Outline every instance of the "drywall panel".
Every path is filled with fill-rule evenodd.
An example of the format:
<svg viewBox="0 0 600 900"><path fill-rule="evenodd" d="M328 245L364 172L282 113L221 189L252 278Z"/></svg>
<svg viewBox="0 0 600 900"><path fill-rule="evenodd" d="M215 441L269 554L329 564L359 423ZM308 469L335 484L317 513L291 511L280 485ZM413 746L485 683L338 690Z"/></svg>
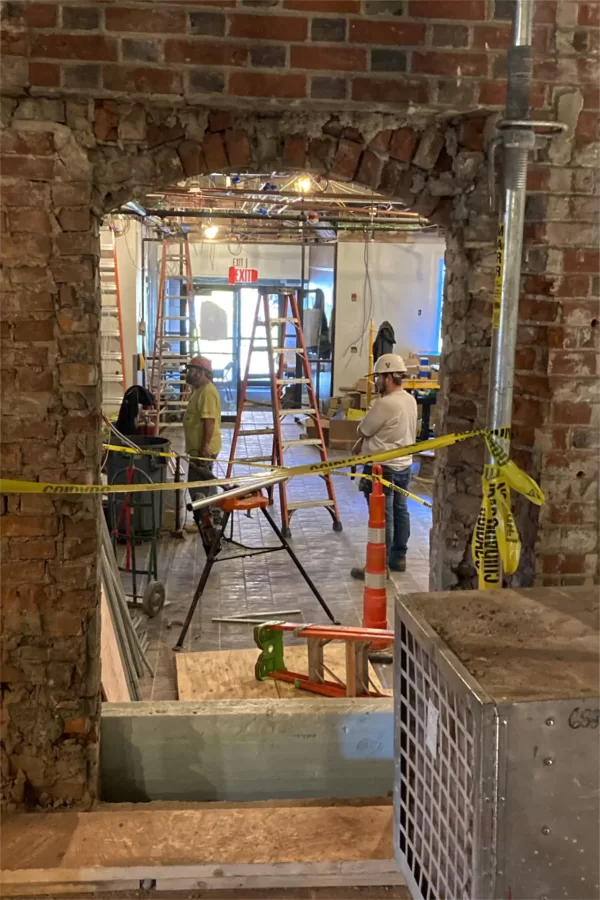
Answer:
<svg viewBox="0 0 600 900"><path fill-rule="evenodd" d="M368 364L369 322L372 317L376 331L385 319L393 325L397 341L395 351L405 357L413 354L437 352L439 320L438 291L440 264L445 248L444 241L422 241L409 243L345 242L339 243L336 278L335 339L334 364L334 393L342 386L348 386L367 373Z"/></svg>
<svg viewBox="0 0 600 900"><path fill-rule="evenodd" d="M133 357L137 352L137 333L138 311L141 300L141 227L138 221L131 217L126 217L124 223L125 233L117 235L116 242L118 272L121 303L126 382L127 388L138 381L133 372Z"/></svg>
<svg viewBox="0 0 600 900"><path fill-rule="evenodd" d="M343 798L385 796L393 789L393 700L372 698L347 700L330 698L305 704L292 700L248 700L153 702L103 705L101 725L101 799L108 801L192 800L197 801L220 800L240 801L332 797Z"/></svg>
<svg viewBox="0 0 600 900"><path fill-rule="evenodd" d="M243 260L242 267L253 268L258 271L258 276L261 281L272 281L301 280L301 247L260 244L246 244L242 246L233 244L222 244L205 241L190 243L192 272L195 277L227 279L230 266L235 265L234 260Z"/></svg>

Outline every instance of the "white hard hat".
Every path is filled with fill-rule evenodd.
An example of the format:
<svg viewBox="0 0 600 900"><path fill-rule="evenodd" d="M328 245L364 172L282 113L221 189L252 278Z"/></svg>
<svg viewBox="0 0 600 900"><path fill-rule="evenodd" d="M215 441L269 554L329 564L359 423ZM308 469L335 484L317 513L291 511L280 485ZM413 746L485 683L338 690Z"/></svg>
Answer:
<svg viewBox="0 0 600 900"><path fill-rule="evenodd" d="M400 373L405 374L407 370L405 363L401 356L394 354L382 354L377 360L374 367L374 374L385 374Z"/></svg>

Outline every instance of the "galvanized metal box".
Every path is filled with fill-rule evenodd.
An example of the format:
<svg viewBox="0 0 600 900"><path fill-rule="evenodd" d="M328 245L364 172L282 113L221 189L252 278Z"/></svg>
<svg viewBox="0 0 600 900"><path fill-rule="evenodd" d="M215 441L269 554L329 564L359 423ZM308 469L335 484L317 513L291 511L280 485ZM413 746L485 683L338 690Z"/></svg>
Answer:
<svg viewBox="0 0 600 900"><path fill-rule="evenodd" d="M413 898L540 900L590 900L599 896L600 740L598 589L545 589L410 594L396 599L394 835L395 856Z"/></svg>

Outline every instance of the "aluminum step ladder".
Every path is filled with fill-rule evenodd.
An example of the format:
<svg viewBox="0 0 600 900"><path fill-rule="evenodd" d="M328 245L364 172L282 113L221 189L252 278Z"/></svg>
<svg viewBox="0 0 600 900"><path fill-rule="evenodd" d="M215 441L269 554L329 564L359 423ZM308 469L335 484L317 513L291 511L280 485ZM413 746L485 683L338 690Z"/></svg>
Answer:
<svg viewBox="0 0 600 900"><path fill-rule="evenodd" d="M328 459L302 326L296 293L288 292L278 295L281 315L273 317L270 312L270 297L274 292L260 288L251 335L245 373L238 400L238 411L231 446L227 477L231 476L239 438L254 436L272 435L272 445L270 454L244 458L249 462L256 463L264 462L276 466L286 466L285 451L294 446L315 446L322 462ZM293 513L299 509L324 508L332 516L334 531L341 532L342 528L331 473L323 476L311 477L310 482L317 494L318 484L324 483L325 496L298 501L288 499L286 481L278 484L282 531L286 538L291 536L290 522ZM269 389L270 399L266 405L272 415L272 423L264 427L253 427L243 419L249 388L266 385ZM312 439L284 438L282 434L282 419L288 416L307 416L314 420L317 436ZM253 354L267 352L269 371L268 379L251 376ZM292 377L285 377L286 357L292 353L301 365L294 367L296 374ZM296 400L291 408L282 403L287 388L293 388ZM292 328L294 344L286 346L289 324ZM269 490L269 500L273 502L273 486ZM303 406L305 393L307 404Z"/></svg>
<svg viewBox="0 0 600 900"><path fill-rule="evenodd" d="M100 229L100 256L99 265L101 296L101 352L102 374L102 409L105 415L114 417L118 414L123 398L126 386L122 317L115 232L111 225L103 225Z"/></svg>
<svg viewBox="0 0 600 900"><path fill-rule="evenodd" d="M184 411L189 399L189 391L185 378L185 366L191 358L199 354L199 340L194 309L194 295L189 243L186 238L164 239L162 244L158 296L156 325L154 333L153 353L150 359L150 370L149 387L155 398L156 406L156 433L167 426L182 424Z"/></svg>

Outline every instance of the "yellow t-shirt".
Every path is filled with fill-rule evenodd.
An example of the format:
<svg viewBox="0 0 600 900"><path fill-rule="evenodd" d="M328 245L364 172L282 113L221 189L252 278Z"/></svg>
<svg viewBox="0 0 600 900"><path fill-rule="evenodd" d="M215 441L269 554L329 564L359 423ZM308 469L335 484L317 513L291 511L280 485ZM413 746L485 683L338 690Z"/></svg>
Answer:
<svg viewBox="0 0 600 900"><path fill-rule="evenodd" d="M221 437L221 403L218 391L212 382L194 390L189 401L184 415L183 424L186 452L193 455L200 455L203 448L204 419L215 419L214 433L210 442L209 449L211 454L217 456L221 449L222 444Z"/></svg>

